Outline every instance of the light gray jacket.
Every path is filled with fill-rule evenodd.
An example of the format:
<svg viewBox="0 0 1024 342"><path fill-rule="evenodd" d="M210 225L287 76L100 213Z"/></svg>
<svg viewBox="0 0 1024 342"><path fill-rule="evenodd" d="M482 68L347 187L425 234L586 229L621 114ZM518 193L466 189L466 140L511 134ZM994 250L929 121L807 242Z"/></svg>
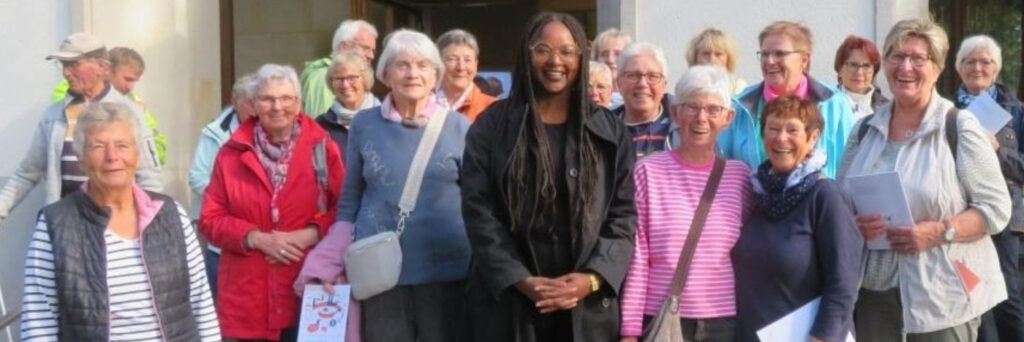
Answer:
<svg viewBox="0 0 1024 342"><path fill-rule="evenodd" d="M959 134L957 155L954 159L945 137L945 114L955 105L933 91L924 117L917 131L898 152L895 169L900 175L915 222L930 220L943 221L971 207L978 210L985 217L987 234L997 234L1007 225L1010 216L1011 203L995 152L990 143L987 132L969 111L959 111L957 123ZM982 238L971 242L951 243L930 248L915 255L899 254L898 265L899 288L903 310L905 333L925 333L956 326L979 316L1008 297L992 239ZM861 124L871 126L862 142L853 134L848 141L838 175L838 179L871 173L872 167L880 157L887 141L892 108L892 103L881 106L869 121L860 120L851 132L858 132ZM979 282L969 290L967 284L971 277L968 272L977 276ZM957 267L958 262L968 270L961 274Z"/></svg>
<svg viewBox="0 0 1024 342"><path fill-rule="evenodd" d="M73 98L69 96L62 101L52 104L44 111L25 157L13 174L0 191L0 220L5 219L16 205L42 180L45 185L45 204L53 203L60 199L61 186L60 173L60 158L68 125L64 110ZM162 192L162 177L154 143L152 130L144 124L143 112L138 105L109 86L105 93L97 102L112 102L126 104L136 115L138 122L136 126L139 149L141 155L135 181L144 189L156 192Z"/></svg>

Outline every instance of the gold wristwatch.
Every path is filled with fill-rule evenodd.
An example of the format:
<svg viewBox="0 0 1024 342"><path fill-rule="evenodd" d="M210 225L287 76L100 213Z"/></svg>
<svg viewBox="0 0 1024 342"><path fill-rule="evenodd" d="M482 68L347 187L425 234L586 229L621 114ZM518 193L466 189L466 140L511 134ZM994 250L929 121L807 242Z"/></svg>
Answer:
<svg viewBox="0 0 1024 342"><path fill-rule="evenodd" d="M590 280L591 284L591 292L596 292L600 289L601 283L600 277L593 273L588 273L588 276Z"/></svg>

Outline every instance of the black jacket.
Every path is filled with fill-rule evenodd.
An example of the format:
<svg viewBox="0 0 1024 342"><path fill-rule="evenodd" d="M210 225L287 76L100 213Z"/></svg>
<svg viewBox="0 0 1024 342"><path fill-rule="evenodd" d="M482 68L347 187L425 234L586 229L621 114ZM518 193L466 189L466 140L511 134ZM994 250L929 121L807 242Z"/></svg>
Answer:
<svg viewBox="0 0 1024 342"><path fill-rule="evenodd" d="M997 95L995 101L1011 114L1011 120L995 135L1000 146L996 151L1003 175L1007 182L1012 205L1011 218L1008 229L1018 232L1024 232L1024 187L1024 152L1024 141L1020 138L1024 131L1024 104L1004 86L997 83L996 88ZM955 93L951 98L956 99L956 107L961 108L966 108Z"/></svg>
<svg viewBox="0 0 1024 342"><path fill-rule="evenodd" d="M109 293L106 284L107 265L104 233L110 218L109 209L96 205L84 191L80 190L42 209L42 215L47 223L53 250L54 264L54 277L60 309L58 322L61 341L109 341ZM199 335L192 309L185 239L175 202L170 197L150 192L152 198L162 200L165 204L140 237L142 255L149 278L156 312L165 341L199 341Z"/></svg>
<svg viewBox="0 0 1024 342"><path fill-rule="evenodd" d="M315 118L315 121L325 130L326 130L331 138L339 148L339 150L342 154L342 160L344 160L349 132L348 128L342 125L337 122L337 114L329 108L326 112Z"/></svg>
<svg viewBox="0 0 1024 342"><path fill-rule="evenodd" d="M483 112L468 132L461 176L463 215L473 251L473 258L468 285L469 311L475 341L534 341L533 322L537 312L530 300L512 285L529 276L538 274L537 265L545 262L535 259L528 226L510 230L510 213L503 194L507 191L502 180L508 169L508 160L528 117L526 107L502 100ZM594 271L606 281L598 292L590 294L571 311L575 341L618 341L620 314L618 296L633 252L636 217L632 171L635 157L630 136L623 123L607 110L594 106L586 125L585 134L590 134L598 149L600 166L591 204L587 209L591 221L584 224L584 231L578 233L579 239L574 271ZM571 138L566 148L565 177L571 180L578 176L577 147ZM568 181L571 199L578 190L574 181ZM579 226L574 221L569 227Z"/></svg>

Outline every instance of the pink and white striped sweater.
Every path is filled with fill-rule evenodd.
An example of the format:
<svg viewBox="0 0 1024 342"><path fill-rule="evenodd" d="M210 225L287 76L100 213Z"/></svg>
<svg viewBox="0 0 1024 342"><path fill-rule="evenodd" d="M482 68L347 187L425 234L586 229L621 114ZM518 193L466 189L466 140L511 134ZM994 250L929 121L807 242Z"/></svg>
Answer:
<svg viewBox="0 0 1024 342"><path fill-rule="evenodd" d="M695 211L714 162L698 165L686 163L675 151L666 151L649 156L638 163L634 171L636 187L635 197L638 216L636 247L625 282L622 297L622 312L621 335L626 336L641 336L643 315L655 315L666 296ZM687 283L680 297L679 313L681 317L697 319L727 317L735 316L734 277L730 257L730 251L738 239L741 226L749 215L753 202L749 167L741 161L728 160L720 184L714 199L692 263Z"/></svg>

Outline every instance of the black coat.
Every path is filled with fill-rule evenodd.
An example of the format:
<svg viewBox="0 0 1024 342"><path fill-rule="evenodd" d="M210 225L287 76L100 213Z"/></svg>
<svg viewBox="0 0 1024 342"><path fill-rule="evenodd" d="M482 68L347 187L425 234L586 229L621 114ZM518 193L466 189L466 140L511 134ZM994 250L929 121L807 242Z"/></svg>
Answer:
<svg viewBox="0 0 1024 342"><path fill-rule="evenodd" d="M339 148L339 150L342 154L342 160L346 159L344 156L346 151L349 129L337 122L337 114L329 108L326 112L315 118L315 121L325 130L326 130L331 138Z"/></svg>
<svg viewBox="0 0 1024 342"><path fill-rule="evenodd" d="M526 106L509 104L507 100L501 100L482 113L468 132L461 176L463 216L473 252L473 258L468 284L468 308L473 341L535 341L533 322L538 313L529 298L518 291L513 285L526 277L538 274L537 266L545 260L535 260L528 227L509 228L511 215L503 195L507 191L501 178L507 173L509 158L528 117ZM584 298L572 311L574 341L617 341L619 337L620 311L618 297L635 246L634 239L636 216L632 170L635 157L630 136L624 125L605 109L594 106L584 132L592 137L599 154L599 168L591 205L587 209L591 222L586 222L584 231L579 233L578 250L573 270L597 272L605 281L599 291ZM566 148L565 175L568 179L570 199L577 193L574 178L578 176L577 147L571 138ZM579 226L574 222L570 222L570 227Z"/></svg>

